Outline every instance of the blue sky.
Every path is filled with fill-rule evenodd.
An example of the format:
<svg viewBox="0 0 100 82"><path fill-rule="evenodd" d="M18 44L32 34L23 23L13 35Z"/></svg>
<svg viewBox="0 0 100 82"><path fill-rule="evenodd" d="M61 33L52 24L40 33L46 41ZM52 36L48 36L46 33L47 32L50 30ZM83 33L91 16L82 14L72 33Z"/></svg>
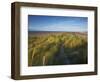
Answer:
<svg viewBox="0 0 100 82"><path fill-rule="evenodd" d="M78 17L64 16L48 16L34 15L28 15L28 30L31 31L59 31L74 32L87 32L88 24L88 18L86 17Z"/></svg>

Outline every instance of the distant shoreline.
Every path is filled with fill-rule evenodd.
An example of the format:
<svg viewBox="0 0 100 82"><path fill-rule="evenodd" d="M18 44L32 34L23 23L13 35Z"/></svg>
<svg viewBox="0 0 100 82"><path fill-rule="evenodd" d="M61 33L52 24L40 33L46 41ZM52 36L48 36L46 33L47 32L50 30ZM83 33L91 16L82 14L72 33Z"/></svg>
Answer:
<svg viewBox="0 0 100 82"><path fill-rule="evenodd" d="M32 34L37 33L78 33L87 34L89 32L75 32L63 31L28 31L29 34L34 33Z"/></svg>
<svg viewBox="0 0 100 82"><path fill-rule="evenodd" d="M28 31L28 36L39 35L50 34L50 33L54 34L59 33L65 33L78 34L83 35L87 35L87 32L71 32L59 31Z"/></svg>
<svg viewBox="0 0 100 82"><path fill-rule="evenodd" d="M28 30L29 33L34 32L68 32L68 33L72 32L72 33L76 31L29 31ZM84 32L80 31L81 32L78 31L77 30L76 33L80 32L79 33L88 33L86 31L82 31Z"/></svg>

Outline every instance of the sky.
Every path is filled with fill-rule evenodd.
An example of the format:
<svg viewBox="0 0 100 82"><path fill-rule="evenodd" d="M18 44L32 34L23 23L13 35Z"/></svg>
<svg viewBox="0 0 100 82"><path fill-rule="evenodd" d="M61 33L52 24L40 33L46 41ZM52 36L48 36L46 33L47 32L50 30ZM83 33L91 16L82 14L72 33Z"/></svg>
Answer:
<svg viewBox="0 0 100 82"><path fill-rule="evenodd" d="M64 16L49 16L35 15L28 15L28 31L58 31L73 32L87 32L88 24L88 18L86 17L78 17Z"/></svg>

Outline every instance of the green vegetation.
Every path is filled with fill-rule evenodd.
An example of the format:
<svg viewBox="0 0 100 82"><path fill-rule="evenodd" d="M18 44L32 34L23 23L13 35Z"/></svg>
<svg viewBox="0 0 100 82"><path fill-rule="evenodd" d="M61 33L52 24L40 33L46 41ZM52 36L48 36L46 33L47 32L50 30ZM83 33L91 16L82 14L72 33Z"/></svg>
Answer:
<svg viewBox="0 0 100 82"><path fill-rule="evenodd" d="M86 34L78 33L69 33L65 32L67 33L45 33L41 35L36 34L32 34L34 35L28 37L28 66L35 66L52 65L60 65L77 64L86 64L87 62L87 36Z"/></svg>

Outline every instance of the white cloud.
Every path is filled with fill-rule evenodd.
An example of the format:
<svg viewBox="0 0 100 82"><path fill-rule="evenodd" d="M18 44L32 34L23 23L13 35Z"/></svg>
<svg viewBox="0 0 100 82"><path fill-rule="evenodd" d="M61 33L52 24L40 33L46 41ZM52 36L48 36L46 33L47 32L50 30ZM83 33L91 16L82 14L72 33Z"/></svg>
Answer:
<svg viewBox="0 0 100 82"><path fill-rule="evenodd" d="M53 24L55 25L51 25L39 28L34 28L30 30L37 31L63 31L76 32L84 32L85 31L86 33L87 29L86 27L82 27L81 25L81 27L77 25L73 26L67 26L66 24L66 26L58 24Z"/></svg>

